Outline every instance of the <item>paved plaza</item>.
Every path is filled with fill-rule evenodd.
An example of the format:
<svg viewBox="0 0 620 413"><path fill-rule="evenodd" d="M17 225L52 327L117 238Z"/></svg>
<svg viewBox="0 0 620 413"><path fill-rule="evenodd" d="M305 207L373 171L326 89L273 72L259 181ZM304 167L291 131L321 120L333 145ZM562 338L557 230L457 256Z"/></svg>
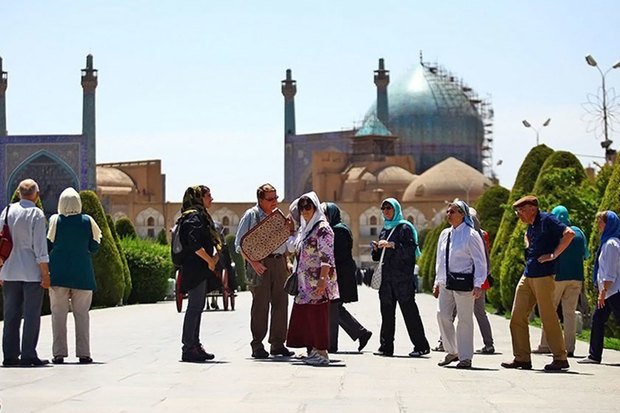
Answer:
<svg viewBox="0 0 620 413"><path fill-rule="evenodd" d="M309 367L296 359L274 358L256 361L250 358L249 308L252 299L248 292L238 293L236 311L204 311L202 337L206 349L216 355L215 361L198 364L180 363L180 335L183 314L177 313L173 302L95 310L91 312L92 351L96 364L80 366L74 358L65 359L73 364L34 368L0 368L0 394L1 412L154 412L208 411L229 412L464 412L583 411L594 408L599 412L618 411L620 352L604 350L604 365L580 365L570 358L571 370L561 373L544 373L541 368L552 359L546 355L533 355L534 371L506 370L499 367L500 361L512 360L508 320L498 316L491 316L498 354L473 357L473 370L457 370L453 367L443 368L436 366L444 354L434 352L422 360L406 357L411 347L399 313L394 358L383 358L371 354L377 349L380 320L377 292L361 286L360 302L348 305L349 310L374 334L363 353L357 353L357 343L352 341L341 330L340 353L331 356L334 363L328 367ZM416 297L431 346L436 344L438 329L435 315L436 301L431 295L421 294ZM51 358L51 318L47 315L43 320L38 350L42 358ZM576 355L586 356L587 343L578 341ZM540 329L532 328L532 344L539 339ZM476 349L482 344L476 327L475 337Z"/></svg>

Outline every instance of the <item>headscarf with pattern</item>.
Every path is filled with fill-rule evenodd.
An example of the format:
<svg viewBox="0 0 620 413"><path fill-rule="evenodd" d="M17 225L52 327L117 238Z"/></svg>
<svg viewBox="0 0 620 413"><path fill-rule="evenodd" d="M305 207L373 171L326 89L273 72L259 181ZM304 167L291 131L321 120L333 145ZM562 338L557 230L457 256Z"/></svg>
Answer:
<svg viewBox="0 0 620 413"><path fill-rule="evenodd" d="M209 231L218 252L222 249L222 241L216 229L216 227L212 218L204 206L202 198L207 191L210 191L209 188L203 185L188 187L184 194L183 199L182 209L181 211L183 216L184 216L192 212L197 212L206 219L209 227Z"/></svg>
<svg viewBox="0 0 620 413"><path fill-rule="evenodd" d="M421 256L421 252L419 246L418 235L416 230L413 224L407 220L403 218L402 210L401 206L398 201L394 198L388 198L384 200L381 205L385 203L389 203L392 207L394 211L394 215L392 219L388 220L383 212L382 213L384 221L384 226L386 230L390 230L399 225L402 224L408 225L412 230L414 240L416 244L415 254L416 258Z"/></svg>
<svg viewBox="0 0 620 413"><path fill-rule="evenodd" d="M469 206L463 201L458 199L454 201L451 204L455 206L460 213L464 216L464 221L466 225L475 230L474 225L469 210Z"/></svg>

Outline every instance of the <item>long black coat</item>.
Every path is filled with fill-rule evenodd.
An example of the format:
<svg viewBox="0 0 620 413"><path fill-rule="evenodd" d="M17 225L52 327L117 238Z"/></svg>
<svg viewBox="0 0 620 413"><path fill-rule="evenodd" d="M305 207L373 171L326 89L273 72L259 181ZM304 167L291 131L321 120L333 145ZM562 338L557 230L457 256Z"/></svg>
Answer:
<svg viewBox="0 0 620 413"><path fill-rule="evenodd" d="M399 224L395 229L389 241L395 243L395 249L387 248L384 255L382 271L382 283L389 281L395 284L406 283L413 286L414 278L414 270L416 261L415 250L417 246L414 240L413 231L409 225L405 224ZM373 261L379 261L381 256L381 249L372 250L372 255ZM378 239L383 240L387 238L391 230L387 230L383 228Z"/></svg>
<svg viewBox="0 0 620 413"><path fill-rule="evenodd" d="M207 279L207 292L212 291L220 287L221 283L216 276L214 272L209 269L207 262L195 253L203 247L210 256L215 244L210 231L208 221L197 212L190 212L183 220L181 224L180 236L183 249L181 291L186 292L198 286L203 280Z"/></svg>
<svg viewBox="0 0 620 413"><path fill-rule="evenodd" d="M332 228L334 232L334 252L338 285L340 298L345 303L358 301L357 283L355 274L357 269L356 264L352 257L352 245L353 241L350 233L347 229L337 226Z"/></svg>

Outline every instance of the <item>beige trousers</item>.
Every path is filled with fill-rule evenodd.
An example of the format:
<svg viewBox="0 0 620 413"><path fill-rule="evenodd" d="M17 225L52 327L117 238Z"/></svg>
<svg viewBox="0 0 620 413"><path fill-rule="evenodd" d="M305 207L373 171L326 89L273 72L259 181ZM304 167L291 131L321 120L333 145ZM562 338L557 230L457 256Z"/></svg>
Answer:
<svg viewBox="0 0 620 413"><path fill-rule="evenodd" d="M440 290L438 298L438 305L437 316L442 342L447 353L452 354L458 354L460 360L472 360L474 352L473 347L474 341L473 336L474 328L473 321L474 303L475 299L472 292L455 291L446 289L444 285L440 285ZM454 320L454 313L456 309L458 320L455 335Z"/></svg>
<svg viewBox="0 0 620 413"><path fill-rule="evenodd" d="M555 285L554 275L534 278L522 276L516 288L510 324L514 358L516 361L531 362L531 353L528 318L535 305L538 305L540 316L549 346L553 354L555 360L566 360L567 353L560 324L553 301Z"/></svg>
<svg viewBox="0 0 620 413"><path fill-rule="evenodd" d="M576 322L575 313L582 288L582 281L570 280L564 281L555 281L554 298L553 304L556 310L561 301L564 325L564 339L567 352L574 352L576 339ZM543 329L539 346L539 351L549 351L549 347L546 339L546 335Z"/></svg>
<svg viewBox="0 0 620 413"><path fill-rule="evenodd" d="M75 323L76 347L76 357L90 357L89 316L89 311L92 300L92 291L86 290L73 289L62 287L52 287L49 289L52 318L53 342L53 356L64 357L68 357L67 336L67 315L71 306Z"/></svg>

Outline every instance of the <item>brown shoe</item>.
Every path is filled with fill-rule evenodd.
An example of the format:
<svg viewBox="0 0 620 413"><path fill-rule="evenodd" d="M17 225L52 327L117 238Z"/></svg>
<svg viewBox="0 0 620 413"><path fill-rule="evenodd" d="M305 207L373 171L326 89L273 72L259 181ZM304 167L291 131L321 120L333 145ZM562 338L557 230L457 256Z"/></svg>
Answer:
<svg viewBox="0 0 620 413"><path fill-rule="evenodd" d="M527 362L514 360L511 362L505 362L501 363L502 368L513 369L519 369L528 370L532 369L532 362Z"/></svg>
<svg viewBox="0 0 620 413"><path fill-rule="evenodd" d="M569 368L569 364L567 360L553 360L550 364L546 365L545 364L544 370L547 371L560 371Z"/></svg>
<svg viewBox="0 0 620 413"><path fill-rule="evenodd" d="M438 366L445 366L455 361L458 361L458 354L447 354L444 359L444 360L438 363Z"/></svg>

